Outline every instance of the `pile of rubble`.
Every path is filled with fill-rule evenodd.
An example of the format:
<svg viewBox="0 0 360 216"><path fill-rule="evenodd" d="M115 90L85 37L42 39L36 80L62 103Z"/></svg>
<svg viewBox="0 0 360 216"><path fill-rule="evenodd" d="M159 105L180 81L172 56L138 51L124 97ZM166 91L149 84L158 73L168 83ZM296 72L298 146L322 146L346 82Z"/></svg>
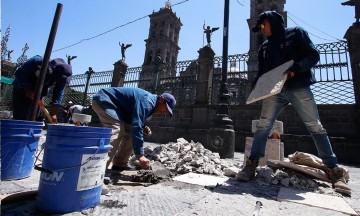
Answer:
<svg viewBox="0 0 360 216"><path fill-rule="evenodd" d="M221 159L218 153L214 153L204 147L201 143L189 142L183 138L179 138L176 143L169 143L165 145L160 145L154 148L150 146L144 147L145 155L148 159L161 162L164 166L172 172L178 174L183 174L191 172L195 173L206 174L210 174L220 176L224 176L234 177L239 170L237 166L231 163Z"/></svg>
<svg viewBox="0 0 360 216"><path fill-rule="evenodd" d="M263 167L258 167L257 170L256 182L260 185L265 185L263 186L272 185L281 185L285 187L287 187L291 186L299 189L306 190L322 190L318 188L321 186L326 186L324 184L293 171L289 170L286 172L278 169L273 174L273 169L269 167L265 166Z"/></svg>
<svg viewBox="0 0 360 216"><path fill-rule="evenodd" d="M235 177L240 168L239 164L233 164L225 160L221 159L218 153L214 153L204 147L201 143L190 142L180 137L175 144L171 142L165 145L160 145L155 147L147 146L144 150L147 158L153 161L158 161L174 174L183 174L191 172L195 173L216 175L221 176ZM285 187L293 187L305 190L316 190L321 192L321 186L327 186L322 183L312 179L293 170L281 170L279 169L275 171L271 168L267 166L257 168L256 182L260 185L281 185Z"/></svg>

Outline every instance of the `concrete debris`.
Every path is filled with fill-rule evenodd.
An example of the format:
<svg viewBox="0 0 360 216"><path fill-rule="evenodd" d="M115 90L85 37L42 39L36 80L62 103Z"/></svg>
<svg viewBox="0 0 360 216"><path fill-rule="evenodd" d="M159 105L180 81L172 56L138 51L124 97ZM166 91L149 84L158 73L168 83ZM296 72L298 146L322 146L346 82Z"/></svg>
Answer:
<svg viewBox="0 0 360 216"><path fill-rule="evenodd" d="M143 182L155 184L160 183L160 182L171 181L171 175L167 176L160 176L155 174L150 170L139 170L138 173L131 176L133 182Z"/></svg>
<svg viewBox="0 0 360 216"><path fill-rule="evenodd" d="M176 143L172 142L154 147L148 146L144 148L145 156L153 163L156 161L161 164L170 171L173 175L191 173L207 174L221 176L235 177L238 172L240 171L239 166L220 158L219 153L214 153L207 149L200 142L189 142L182 138L178 138ZM318 182L303 175L298 174L296 171L288 169L291 172L285 172L287 169L283 170L277 169L274 173L273 169L267 166L262 166L257 168L256 182L260 185L266 186L273 185L280 185L284 187L289 187L291 186L300 189L323 191L318 187L322 186ZM149 175L151 173L143 173L135 177L143 179L133 179L139 181L145 181L154 183L159 181L159 179ZM299 161L305 161L310 164L310 159L314 159L311 163L319 161L316 158L305 155L308 159L301 159L303 154L296 153L291 157ZM135 156L132 160L136 160Z"/></svg>
<svg viewBox="0 0 360 216"><path fill-rule="evenodd" d="M154 147L148 146L144 148L145 156L153 162L158 161L162 163L165 167L175 174L185 174L191 172L203 174L209 174L218 176L222 176L235 177L237 172L239 171L239 168L230 162L225 160L221 159L219 153L214 153L207 149L199 142L196 143L192 141L190 142L182 138L178 138L176 143L172 143L172 142ZM132 160L136 160L133 157Z"/></svg>
<svg viewBox="0 0 360 216"><path fill-rule="evenodd" d="M320 184L314 180L303 175L297 174L293 172L290 175L284 171L278 170L277 169L275 173L274 174L272 169L266 166L262 166L264 167L258 167L257 169L256 182L260 185L264 186L272 184L273 185L277 185L279 184L285 187L289 187L291 186L299 189L306 190L320 190L318 189L320 185Z"/></svg>

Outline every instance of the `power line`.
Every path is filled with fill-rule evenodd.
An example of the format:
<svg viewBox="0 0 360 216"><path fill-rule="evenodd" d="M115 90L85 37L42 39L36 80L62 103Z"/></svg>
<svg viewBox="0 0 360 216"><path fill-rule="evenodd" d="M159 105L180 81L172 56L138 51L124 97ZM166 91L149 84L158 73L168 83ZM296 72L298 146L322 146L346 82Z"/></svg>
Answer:
<svg viewBox="0 0 360 216"><path fill-rule="evenodd" d="M319 39L326 40L327 41L331 41L331 40L320 37L314 34L309 31L307 31L309 34ZM289 15L288 17L289 19L295 23L295 25L299 26L301 25L298 25Z"/></svg>
<svg viewBox="0 0 360 216"><path fill-rule="evenodd" d="M55 52L63 50L77 45L85 41L91 40L95 38L99 37L113 31L117 29L128 25L136 22L145 18L149 16L150 15L146 15L146 16L141 17L127 23L121 25L109 30L94 36L80 40L79 42L72 44L62 48L54 50L53 52ZM172 5L173 6L179 5L191 0L184 0L180 2Z"/></svg>
<svg viewBox="0 0 360 216"><path fill-rule="evenodd" d="M332 38L336 40L341 41L341 40L330 35L313 26L309 24L297 17L293 14L291 12L287 11L287 13L304 23L314 29ZM308 32L308 33L317 38L328 41L332 41L331 40L320 37L314 34L309 31ZM301 26L299 25L289 16L288 16L290 20L294 22L296 24L294 25ZM280 7L280 5L276 2L273 0L271 1L276 4Z"/></svg>
<svg viewBox="0 0 360 216"><path fill-rule="evenodd" d="M237 0L237 3L242 6L244 6L244 0L243 1L241 4L239 1L240 0Z"/></svg>
<svg viewBox="0 0 360 216"><path fill-rule="evenodd" d="M289 12L287 13L292 15L291 16L295 17L296 18L307 25L320 32L336 40L341 41L341 40L330 35L325 32L324 32L321 30L309 24L297 17L293 14ZM320 39L321 39L325 40L330 41L330 40L322 38L313 34L310 31L309 34L310 34ZM298 26L299 26L293 19L292 20L290 16L289 18Z"/></svg>

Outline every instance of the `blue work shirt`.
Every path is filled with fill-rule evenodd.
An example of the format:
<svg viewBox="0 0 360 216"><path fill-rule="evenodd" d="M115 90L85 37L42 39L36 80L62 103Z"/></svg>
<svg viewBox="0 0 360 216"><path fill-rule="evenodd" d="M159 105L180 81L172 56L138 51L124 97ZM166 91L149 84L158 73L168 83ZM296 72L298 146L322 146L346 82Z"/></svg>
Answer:
<svg viewBox="0 0 360 216"><path fill-rule="evenodd" d="M13 83L14 87L35 91L37 82L40 72L42 61L42 56L36 55L27 61L16 70L15 75L15 79ZM54 105L61 106L61 104L66 86L66 83L60 81L56 79L53 75L52 70L48 69L51 67L49 64L47 71L44 82L43 87L40 98L45 97L48 93L49 88L54 85L52 97L52 104Z"/></svg>
<svg viewBox="0 0 360 216"><path fill-rule="evenodd" d="M104 88L99 91L93 96L93 100L97 102L100 107L111 117L116 120L122 121L126 123L131 125L131 131L133 150L136 155L144 155L143 145L144 141L143 136L144 136L143 129L144 128L146 119L152 115L156 107L158 96L139 88L123 87L113 87L111 88Z"/></svg>

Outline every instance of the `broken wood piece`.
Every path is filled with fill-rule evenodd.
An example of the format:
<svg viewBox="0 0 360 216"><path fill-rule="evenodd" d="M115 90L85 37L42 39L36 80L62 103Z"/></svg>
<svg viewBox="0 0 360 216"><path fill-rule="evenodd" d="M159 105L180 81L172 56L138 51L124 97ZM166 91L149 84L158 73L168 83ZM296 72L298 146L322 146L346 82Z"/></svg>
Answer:
<svg viewBox="0 0 360 216"><path fill-rule="evenodd" d="M287 168L291 169L310 176L314 178L322 180L328 182L330 182L330 180L327 174L323 171L319 169L311 167L300 165L295 164L291 162L282 161L276 160L268 160L267 163L267 165L276 169Z"/></svg>

